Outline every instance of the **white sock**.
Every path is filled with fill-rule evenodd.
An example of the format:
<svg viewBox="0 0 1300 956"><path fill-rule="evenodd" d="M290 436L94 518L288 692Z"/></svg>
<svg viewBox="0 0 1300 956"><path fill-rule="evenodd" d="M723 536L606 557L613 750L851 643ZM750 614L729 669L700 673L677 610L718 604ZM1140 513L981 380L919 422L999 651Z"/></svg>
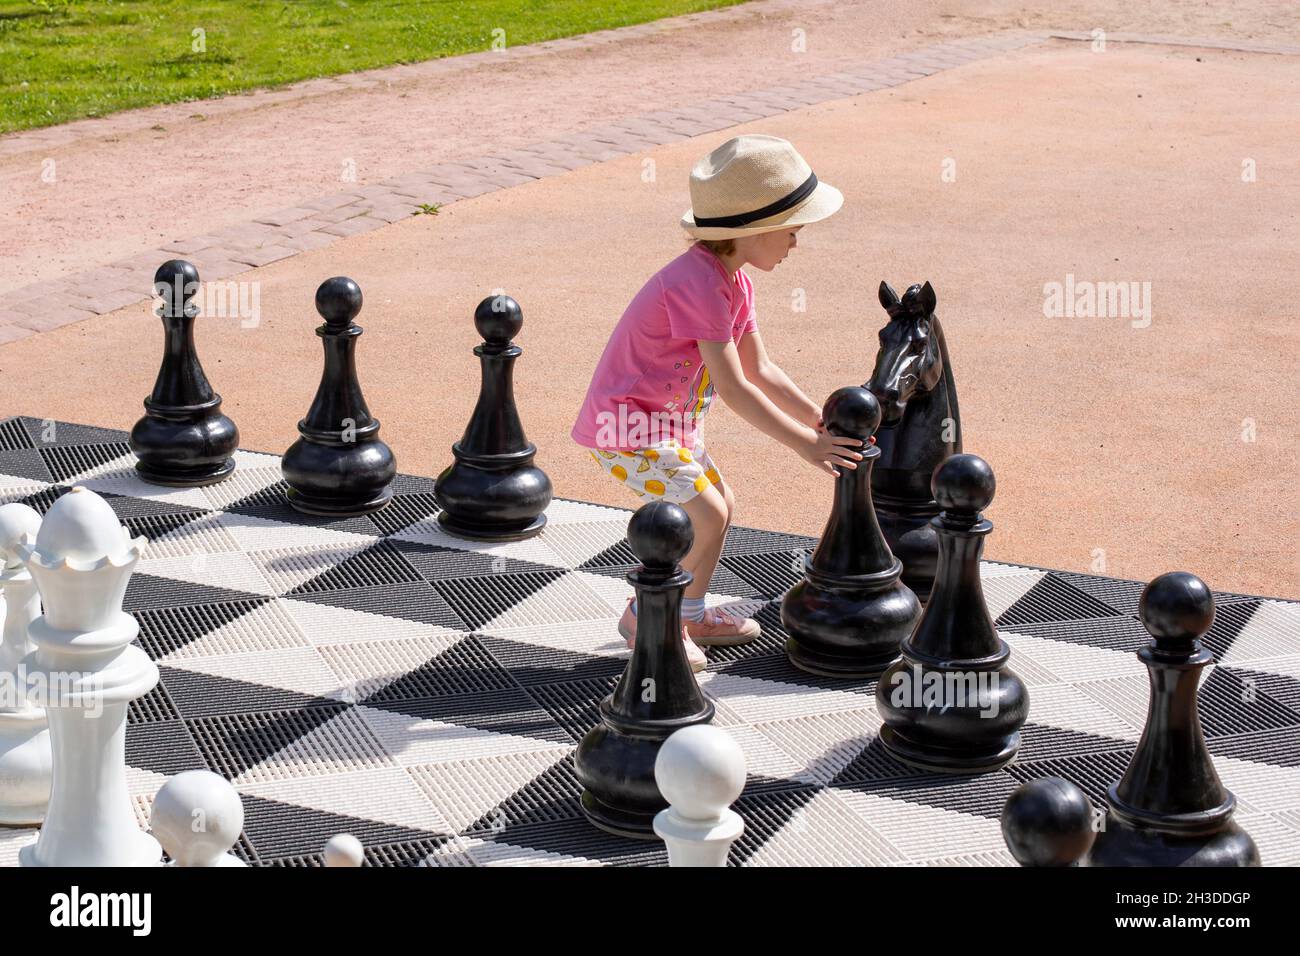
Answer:
<svg viewBox="0 0 1300 956"><path fill-rule="evenodd" d="M705 610L705 598L684 598L682 604L682 616L683 620L699 622L703 619Z"/></svg>

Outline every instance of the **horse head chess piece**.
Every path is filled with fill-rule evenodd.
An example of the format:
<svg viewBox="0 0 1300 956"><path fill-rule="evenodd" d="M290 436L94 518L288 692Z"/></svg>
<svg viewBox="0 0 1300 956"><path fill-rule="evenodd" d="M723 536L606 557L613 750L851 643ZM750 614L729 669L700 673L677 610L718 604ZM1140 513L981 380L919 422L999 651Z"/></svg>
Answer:
<svg viewBox="0 0 1300 956"><path fill-rule="evenodd" d="M874 437L881 452L872 476L872 492L879 523L892 552L904 563L903 582L924 602L928 599L937 566L938 544L929 522L940 510L931 493L930 479L938 463L963 450L957 396L944 336L935 311L936 295L930 283L910 286L901 298L882 280L878 296L890 319L879 334L880 344L873 373L865 387L875 395L882 409L882 422Z"/></svg>

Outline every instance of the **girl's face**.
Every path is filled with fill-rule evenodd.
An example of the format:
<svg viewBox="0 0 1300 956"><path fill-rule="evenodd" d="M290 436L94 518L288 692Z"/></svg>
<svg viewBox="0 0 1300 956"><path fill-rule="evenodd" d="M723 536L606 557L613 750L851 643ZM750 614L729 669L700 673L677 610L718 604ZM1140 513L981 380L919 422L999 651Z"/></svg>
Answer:
<svg viewBox="0 0 1300 956"><path fill-rule="evenodd" d="M736 247L745 262L763 271L770 271L786 257L790 251L796 247L796 235L803 226L796 226L750 236L741 237L736 240Z"/></svg>

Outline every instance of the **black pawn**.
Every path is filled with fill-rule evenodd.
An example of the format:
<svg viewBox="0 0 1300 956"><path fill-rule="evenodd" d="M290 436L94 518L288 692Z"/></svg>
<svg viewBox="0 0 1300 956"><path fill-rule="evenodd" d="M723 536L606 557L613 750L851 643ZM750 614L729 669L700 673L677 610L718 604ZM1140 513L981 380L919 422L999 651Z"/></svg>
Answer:
<svg viewBox="0 0 1300 956"><path fill-rule="evenodd" d="M1095 841L1098 829L1092 805L1083 791L1073 784L1061 778L1049 777L1030 781L1017 788L1006 801L1001 817L1001 827L1004 839L1011 853L1023 867L1060 867L1074 865L1086 854Z"/></svg>
<svg viewBox="0 0 1300 956"><path fill-rule="evenodd" d="M947 459L934 470L931 487L942 511L931 523L938 535L939 557L934 586L916 631L902 644L900 660L881 676L877 689L877 708L885 722L880 735L882 744L895 758L930 772L977 773L995 770L1011 762L1020 744L1019 730L1028 715L1028 694L1021 680L1006 666L1011 650L998 634L985 603L980 577L980 561L984 540L994 526L979 513L994 499L995 478L987 463L976 455L958 454Z"/></svg>
<svg viewBox="0 0 1300 956"><path fill-rule="evenodd" d="M902 564L891 552L878 524L872 500L871 470L881 451L865 444L880 423L881 413L877 399L863 387L843 387L832 394L823 407L823 421L833 434L861 439L863 459L855 470L842 468L836 482L832 512L816 549L804 565L805 577L782 598L781 622L790 636L785 648L790 661L804 671L831 677L860 678L878 675L897 658L900 643L911 631L921 611L917 596L901 582Z"/></svg>
<svg viewBox="0 0 1300 956"><path fill-rule="evenodd" d="M315 330L324 346L324 368L319 386L307 415L297 424L301 436L282 457L282 473L289 487L286 498L298 512L327 517L345 517L370 513L385 507L392 498L391 484L397 472L392 450L379 437L380 422L370 415L357 378L355 350L362 328L352 322L362 307L362 293L354 281L343 276L327 279L316 291L315 306L325 322Z"/></svg>
<svg viewBox="0 0 1300 956"><path fill-rule="evenodd" d="M474 349L481 365L481 386L477 403L461 440L453 445L454 462L439 475L433 492L440 508L439 523L448 534L475 540L517 540L537 535L547 522L544 512L553 497L550 478L533 463L537 448L525 436L514 398L513 365L523 350L511 342L522 328L522 313L517 301L506 295L486 297L478 306L474 315L475 327L485 341Z"/></svg>
<svg viewBox="0 0 1300 956"><path fill-rule="evenodd" d="M683 591L693 578L677 564L693 544L693 530L687 513L676 504L658 500L639 508L628 524L628 542L641 564L627 575L637 594L636 636L632 656L612 694L599 703L601 723L585 735L575 754L575 772L584 789L581 799L582 811L595 826L618 835L655 840L653 816L668 806L655 781L654 766L661 745L676 729L712 721L714 706L700 690L687 659L682 635L681 606Z"/></svg>
<svg viewBox="0 0 1300 956"><path fill-rule="evenodd" d="M1197 711L1200 673L1214 658L1199 640L1213 622L1215 611L1212 595L1203 581L1188 572L1170 572L1151 581L1140 595L1139 616L1154 641L1136 652L1149 673L1150 695L1147 719L1138 747L1123 777L1107 790L1108 819L1089 856L1095 866L1259 866L1259 853L1251 837L1231 820L1236 800L1220 781L1208 751Z"/></svg>
<svg viewBox="0 0 1300 956"><path fill-rule="evenodd" d="M199 310L193 299L199 287L199 273L193 264L182 260L170 260L159 267L154 278L155 291L164 301L158 313L164 324L165 340L163 360L151 395L144 400L146 415L135 424L129 438L130 448L138 459L135 469L144 481L166 486L197 486L215 483L229 476L236 468L232 456L239 444L239 432L233 421L221 413L221 397L212 390L200 363L194 343L194 322Z"/></svg>

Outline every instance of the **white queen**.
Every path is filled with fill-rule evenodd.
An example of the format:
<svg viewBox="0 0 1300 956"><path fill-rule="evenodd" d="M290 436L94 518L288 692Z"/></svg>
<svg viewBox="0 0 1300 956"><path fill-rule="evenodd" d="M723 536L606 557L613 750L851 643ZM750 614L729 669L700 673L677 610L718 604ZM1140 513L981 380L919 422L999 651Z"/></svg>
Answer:
<svg viewBox="0 0 1300 956"><path fill-rule="evenodd" d="M15 550L28 567L40 592L44 613L29 626L34 649L24 660L28 695L46 706L53 754L53 777L49 808L37 841L20 851L23 866L121 866L156 865L162 856L158 842L137 827L127 788L125 756L126 713L129 702L149 692L159 681L158 669L141 648L132 644L139 630L137 621L121 607L127 584L146 543L143 537L132 539L108 504L92 491L78 486L57 500L48 511L34 540L26 534Z"/></svg>

